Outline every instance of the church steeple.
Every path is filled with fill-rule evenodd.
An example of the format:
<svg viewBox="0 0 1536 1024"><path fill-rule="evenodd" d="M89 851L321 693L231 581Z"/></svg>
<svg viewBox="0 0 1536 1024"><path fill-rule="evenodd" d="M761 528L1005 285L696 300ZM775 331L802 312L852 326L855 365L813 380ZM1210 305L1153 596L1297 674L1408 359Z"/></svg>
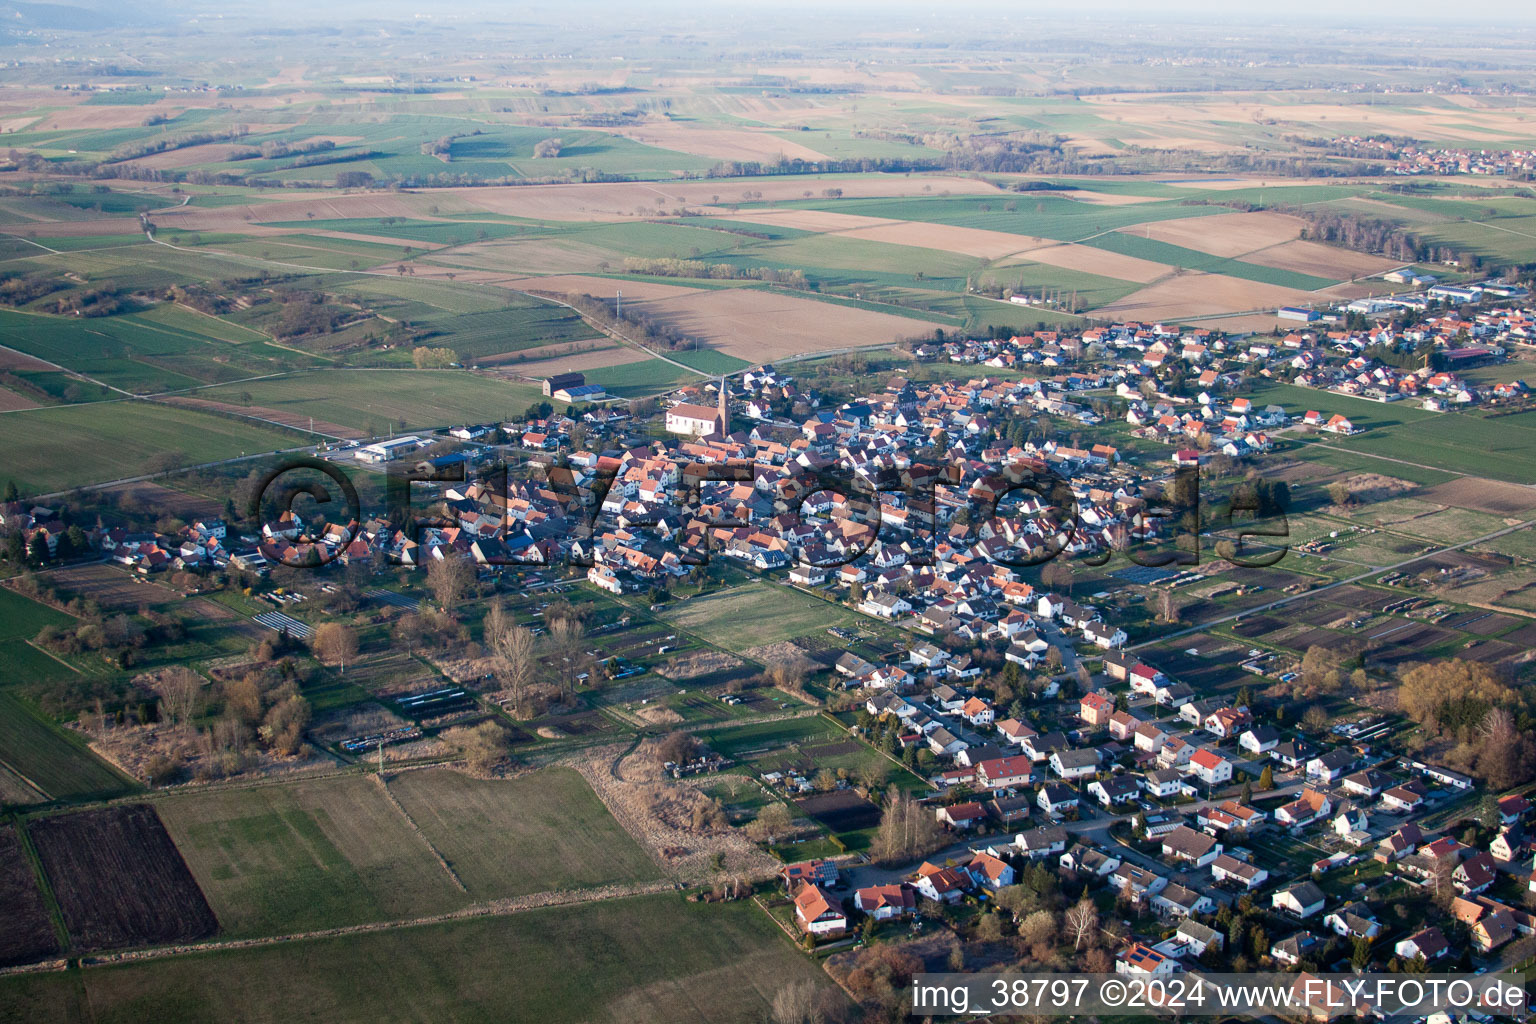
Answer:
<svg viewBox="0 0 1536 1024"><path fill-rule="evenodd" d="M726 377L722 376L719 381L717 419L718 423L717 432L722 438L729 434L730 418L728 410Z"/></svg>

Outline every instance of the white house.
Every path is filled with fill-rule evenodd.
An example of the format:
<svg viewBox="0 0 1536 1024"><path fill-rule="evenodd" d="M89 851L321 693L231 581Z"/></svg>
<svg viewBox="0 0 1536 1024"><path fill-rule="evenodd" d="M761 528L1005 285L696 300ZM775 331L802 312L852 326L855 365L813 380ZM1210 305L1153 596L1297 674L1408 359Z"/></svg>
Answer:
<svg viewBox="0 0 1536 1024"><path fill-rule="evenodd" d="M1184 969L1177 959L1159 952L1152 947L1140 942L1136 942L1116 956L1115 973L1134 975L1155 976L1165 976L1180 972Z"/></svg>
<svg viewBox="0 0 1536 1024"><path fill-rule="evenodd" d="M1239 738L1239 745L1241 749L1253 754L1264 754L1275 748L1279 741L1279 732L1274 727L1265 725L1256 725L1242 732Z"/></svg>
<svg viewBox="0 0 1536 1024"><path fill-rule="evenodd" d="M794 900L796 921L804 932L819 936L839 934L847 929L847 919L841 908L816 885L808 884L802 887Z"/></svg>
<svg viewBox="0 0 1536 1024"><path fill-rule="evenodd" d="M1233 769L1231 762L1207 749L1202 749L1191 755L1190 766L1194 775L1208 785L1217 785L1230 781L1232 777Z"/></svg>
<svg viewBox="0 0 1536 1024"><path fill-rule="evenodd" d="M1250 890L1262 885L1270 876L1267 870L1237 859L1229 854L1224 853L1215 858L1211 865L1213 879L1218 882L1229 881L1245 889Z"/></svg>
<svg viewBox="0 0 1536 1024"><path fill-rule="evenodd" d="M1305 919L1321 911L1327 901L1323 892L1314 882L1304 880L1293 884L1275 893L1271 899L1271 905L1273 909L1286 912L1297 918Z"/></svg>
<svg viewBox="0 0 1536 1024"><path fill-rule="evenodd" d="M1072 780L1089 777L1097 773L1099 765L1099 756L1096 750L1090 748L1058 750L1050 755L1049 762L1053 771L1063 779Z"/></svg>
<svg viewBox="0 0 1536 1024"><path fill-rule="evenodd" d="M857 909L878 921L907 916L915 910L916 902L915 889L903 883L873 886L857 890L854 896L854 902Z"/></svg>

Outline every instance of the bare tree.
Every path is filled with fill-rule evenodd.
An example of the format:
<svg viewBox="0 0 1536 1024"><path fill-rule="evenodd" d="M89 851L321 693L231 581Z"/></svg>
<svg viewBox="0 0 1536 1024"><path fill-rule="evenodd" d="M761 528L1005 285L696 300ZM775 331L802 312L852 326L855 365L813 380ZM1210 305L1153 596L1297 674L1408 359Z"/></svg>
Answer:
<svg viewBox="0 0 1536 1024"><path fill-rule="evenodd" d="M161 698L161 706L168 720L174 725L184 727L202 711L204 679L186 666L175 666L162 673L156 686Z"/></svg>
<svg viewBox="0 0 1536 1024"><path fill-rule="evenodd" d="M442 611L451 614L459 601L473 583L475 570L469 560L459 554L446 554L442 558L429 561L427 571L427 584Z"/></svg>
<svg viewBox="0 0 1536 1024"><path fill-rule="evenodd" d="M500 683L512 696L515 710L521 715L525 698L536 673L535 638L531 631L516 624L498 600L491 607L485 619L484 638L486 644L494 653L496 660L495 670Z"/></svg>
<svg viewBox="0 0 1536 1024"><path fill-rule="evenodd" d="M1098 919L1096 904L1086 894L1068 910L1065 916L1065 926L1067 933L1073 937L1075 950L1081 950L1085 942L1091 943L1097 928Z"/></svg>
<svg viewBox="0 0 1536 1024"><path fill-rule="evenodd" d="M771 1004L772 1024L820 1024L825 1018L822 1012L820 994L814 982L803 981L790 984L776 993Z"/></svg>
<svg viewBox="0 0 1536 1024"><path fill-rule="evenodd" d="M891 863L909 860L923 855L945 844L944 832L931 809L919 803L909 795L893 791L886 802L881 821L871 848L871 853L876 861Z"/></svg>
<svg viewBox="0 0 1536 1024"><path fill-rule="evenodd" d="M355 660L358 652L358 641L354 632L344 624L337 622L326 622L317 627L311 640L311 648L322 662L338 665L343 674L348 661Z"/></svg>
<svg viewBox="0 0 1536 1024"><path fill-rule="evenodd" d="M578 618L567 616L549 621L549 639L553 662L562 684L562 694L567 695L574 691L575 676L579 673L581 648L581 642L585 634L585 627Z"/></svg>

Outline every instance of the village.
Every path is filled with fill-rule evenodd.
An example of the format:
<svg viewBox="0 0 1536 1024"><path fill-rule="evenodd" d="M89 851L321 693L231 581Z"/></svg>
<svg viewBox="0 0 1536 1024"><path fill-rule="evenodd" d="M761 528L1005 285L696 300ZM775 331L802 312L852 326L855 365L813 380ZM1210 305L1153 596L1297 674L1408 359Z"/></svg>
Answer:
<svg viewBox="0 0 1536 1024"><path fill-rule="evenodd" d="M1167 499L1178 470L1259 456L1297 430L1350 436L1350 416L1245 398L1248 385L1274 381L1312 390L1322 411L1332 395L1434 410L1525 402L1525 382L1465 378L1454 367L1497 361L1530 338L1531 310L1487 309L1412 321L1239 338L1139 324L915 346L916 364L966 364L996 375L917 382L896 374L878 389L841 402L769 366L685 392L660 412L658 437L620 407L575 407L594 393L574 374L544 388L568 408L505 424L475 425L318 453L379 471L409 464L427 480L422 510L440 514L417 528L379 516L338 525L284 510L238 536L219 517L195 517L176 533L67 527L46 508L9 504L4 515L27 550L54 560L93 550L139 576L236 571L259 581L275 566L422 567L456 559L494 581L566 566L601 593L664 600L717 559L884 623L910 639L883 657L853 652L860 631L827 629L848 643L818 684L842 729L924 778L915 813L928 818L916 861L856 854L789 862L781 870L783 924L821 954L929 927L972 928L1002 912L1017 932L1073 932L1081 967L1140 975L1272 965L1299 970L1510 966L1532 949L1536 846L1526 832L1527 797L1482 791L1471 775L1396 750L1380 721L1319 728L1232 676L1232 685L1190 685L1141 647L1152 623L1130 627L1124 596L1068 597L1072 577L1022 557L1075 559L1165 548L1182 528ZM1173 457L1149 463L1076 433L1119 420L1131 441L1168 445ZM761 784L789 801L852 785L791 771L760 771ZM1053 478L1069 492L1071 512L1035 492L1008 514L997 503L1023 475ZM1304 666L1260 645L1243 662L1255 685L1298 677ZM353 753L420 740L419 727L347 739ZM311 636L307 622L277 610L257 622L298 640ZM1171 591L1199 575L1144 567L1133 579ZM510 453L519 460L501 491L475 472ZM731 760L706 750L675 776L726 770ZM606 674L623 679L646 669L616 658ZM462 468L465 482L430 482L430 474ZM304 593L268 593L276 609L304 599ZM451 688L455 709L473 705L463 688ZM1033 426L1058 421L1071 439Z"/></svg>
<svg viewBox="0 0 1536 1024"><path fill-rule="evenodd" d="M1184 519L1206 496L1181 494L1181 471L1199 470L1232 487L1248 461L1317 435L1352 437L1361 429L1331 402L1406 403L1453 418L1466 408L1524 408L1528 390L1504 359L1530 339L1533 311L1503 306L1390 321L1242 337L1138 323L914 345L909 367L852 396L769 365L680 391L658 406L597 405L579 373L547 381L548 402L523 419L321 447L316 457L376 478L405 468L417 482L414 523L378 513L344 523L259 504L260 516L192 517L174 533L69 523L45 506L11 501L2 514L26 554L42 564L96 554L141 579L235 574L276 610L254 618L286 640L309 641L314 618L297 605L335 589L263 583L277 569L388 571L454 564L469 567L492 592L585 587L639 610L684 607L721 571L747 587L783 588L877 626L881 645L863 628L828 627L831 644L793 686L860 750L912 773L906 794L892 798L846 771L746 767L812 831L769 847L784 863L767 911L819 958L948 929L959 935L1015 934L1038 947L1069 939L1079 968L1142 975L1276 965L1294 970L1511 968L1536 949L1536 842L1526 834L1527 796L1407 751L1384 716L1300 714L1274 690L1321 674L1301 652L1259 642L1218 672L1183 678L1205 640L1181 654L1157 638L1179 621L1178 593L1243 564L1232 546L1210 567L1185 556L1209 542ZM922 819L906 847L794 857L833 809L882 816L875 844L896 812ZM665 764L674 779L740 769L705 736L689 760ZM403 725L345 740L354 755L422 741L422 727ZM401 699L404 708L448 694L452 712L475 707L476 678ZM665 642L640 661L606 657L604 679L640 676L665 661ZM1289 493L1248 476L1261 515L1284 518ZM1081 593L1069 563L1130 562ZM1335 584L1295 577L1281 603ZM419 600L376 588L372 598L415 608ZM729 687L716 696L734 714L744 697ZM1255 396L1276 385L1292 388L1284 402ZM598 686L595 664L569 688Z"/></svg>

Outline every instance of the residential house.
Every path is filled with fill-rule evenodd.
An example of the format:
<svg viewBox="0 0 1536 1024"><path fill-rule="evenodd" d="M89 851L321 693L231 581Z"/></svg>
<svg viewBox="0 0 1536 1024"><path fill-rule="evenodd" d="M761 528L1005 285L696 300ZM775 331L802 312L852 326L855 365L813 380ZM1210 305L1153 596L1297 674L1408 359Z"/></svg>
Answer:
<svg viewBox="0 0 1536 1024"><path fill-rule="evenodd" d="M1241 749L1253 754L1260 755L1270 752L1278 745L1280 738L1279 730L1270 725L1255 725L1243 731L1239 737L1239 745Z"/></svg>
<svg viewBox="0 0 1536 1024"><path fill-rule="evenodd" d="M1193 829L1186 825L1180 825L1162 839L1162 854L1175 860L1189 862L1199 867L1209 864L1222 853L1222 844L1213 837Z"/></svg>
<svg viewBox="0 0 1536 1024"><path fill-rule="evenodd" d="M1391 812L1400 813L1414 813L1423 807L1426 795L1423 786L1417 780L1385 790L1381 796L1381 803L1383 808Z"/></svg>
<svg viewBox="0 0 1536 1024"><path fill-rule="evenodd" d="M1499 798L1497 802L1501 823L1507 825L1520 821L1530 810L1531 804L1524 795L1513 794Z"/></svg>
<svg viewBox="0 0 1536 1024"><path fill-rule="evenodd" d="M1309 880L1295 882L1275 893L1270 900L1272 908L1300 919L1306 919L1321 911L1326 901L1324 893L1316 884Z"/></svg>
<svg viewBox="0 0 1536 1024"><path fill-rule="evenodd" d="M1186 917L1196 914L1212 913L1215 909L1215 903L1211 898L1197 891L1176 883L1170 883L1159 892L1150 896L1149 905L1158 913L1171 916Z"/></svg>
<svg viewBox="0 0 1536 1024"><path fill-rule="evenodd" d="M1130 900L1140 900L1148 898L1167 886L1168 880L1160 874L1127 862L1123 862L1109 875L1108 882L1111 887Z"/></svg>
<svg viewBox="0 0 1536 1024"><path fill-rule="evenodd" d="M1294 769L1305 763L1312 755L1312 747L1307 741L1300 739L1283 740L1270 750L1270 758L1286 768Z"/></svg>
<svg viewBox="0 0 1536 1024"><path fill-rule="evenodd" d="M1298 827L1308 824L1317 819L1329 815L1332 809L1332 799L1325 794L1315 789L1307 788L1300 793L1297 799L1278 808L1274 813L1276 823L1293 827Z"/></svg>
<svg viewBox="0 0 1536 1024"><path fill-rule="evenodd" d="M985 821L987 813L979 802L970 801L941 807L936 810L936 816L939 821L957 830L966 831L973 829Z"/></svg>
<svg viewBox="0 0 1536 1024"><path fill-rule="evenodd" d="M1320 940L1310 932L1302 931L1294 934L1273 944L1270 949L1270 956L1279 963L1289 966L1296 966L1304 959L1314 954L1321 946Z"/></svg>
<svg viewBox="0 0 1536 1024"><path fill-rule="evenodd" d="M1089 777L1097 773L1099 766L1099 755L1097 750L1090 748L1058 750L1050 755L1049 762L1053 771L1063 779L1072 780Z"/></svg>
<svg viewBox="0 0 1536 1024"><path fill-rule="evenodd" d="M1340 783L1340 788L1354 797L1367 798L1376 797L1393 784L1394 779L1374 768L1347 774Z"/></svg>
<svg viewBox="0 0 1536 1024"><path fill-rule="evenodd" d="M992 705L978 697L973 696L967 700L961 709L961 715L974 726L983 727L991 725L994 721L995 713Z"/></svg>
<svg viewBox="0 0 1536 1024"><path fill-rule="evenodd" d="M1450 944L1440 929L1431 925L1394 944L1394 952L1398 957L1411 961L1421 957L1428 963L1450 955Z"/></svg>
<svg viewBox="0 0 1536 1024"><path fill-rule="evenodd" d="M982 852L975 855L966 868L976 884L984 889L992 891L1014 884L1015 878L1014 868L1006 862L988 852Z"/></svg>
<svg viewBox="0 0 1536 1024"><path fill-rule="evenodd" d="M1109 717L1108 730L1110 738L1118 742L1133 741L1136 729L1143 723L1128 711L1116 711Z"/></svg>
<svg viewBox="0 0 1536 1024"><path fill-rule="evenodd" d="M940 867L925 861L919 869L913 885L923 897L942 903L954 903L960 900L972 883L969 875L957 868Z"/></svg>
<svg viewBox="0 0 1536 1024"><path fill-rule="evenodd" d="M1267 870L1238 859L1224 852L1212 861L1211 868L1213 879L1218 883L1229 882L1246 890L1251 890L1264 884L1270 875Z"/></svg>
<svg viewBox="0 0 1536 1024"><path fill-rule="evenodd" d="M786 892L793 894L804 884L809 884L827 887L836 885L838 878L838 867L835 861L824 859L817 859L786 865L780 869L780 876L785 885Z"/></svg>
<svg viewBox="0 0 1536 1024"><path fill-rule="evenodd" d="M1148 794L1159 799L1168 799L1177 795L1183 776L1178 770L1169 768L1149 771L1142 776L1142 786Z"/></svg>
<svg viewBox="0 0 1536 1024"><path fill-rule="evenodd" d="M814 936L831 936L843 933L847 927L847 919L838 901L828 896L818 885L808 884L802 887L794 898L796 922L803 931Z"/></svg>
<svg viewBox="0 0 1536 1024"><path fill-rule="evenodd" d="M1033 728L1014 719L1010 718L996 723L996 731L1009 743L1020 745L1029 737L1037 734Z"/></svg>
<svg viewBox="0 0 1536 1024"><path fill-rule="evenodd" d="M1329 783L1336 782L1355 765L1357 759L1354 753L1341 747L1309 759L1305 766L1305 773L1309 779Z"/></svg>
<svg viewBox="0 0 1536 1024"><path fill-rule="evenodd" d="M903 883L872 886L857 890L854 895L854 904L857 909L878 921L904 917L914 912L916 905L916 890L911 886Z"/></svg>
<svg viewBox="0 0 1536 1024"><path fill-rule="evenodd" d="M1001 828L1007 829L1028 819L1033 798L1029 793L1020 795L996 797L987 801L985 805L990 820Z"/></svg>
<svg viewBox="0 0 1536 1024"><path fill-rule="evenodd" d="M1370 907L1363 903L1356 902L1340 906L1323 918L1323 924L1336 934L1348 938L1364 938L1373 940L1381 934L1382 927L1375 919L1374 914Z"/></svg>
<svg viewBox="0 0 1536 1024"><path fill-rule="evenodd" d="M979 762L976 766L976 775L978 784L987 788L1001 788L1025 786L1030 783L1035 763L1026 755L1014 755Z"/></svg>
<svg viewBox="0 0 1536 1024"><path fill-rule="evenodd" d="M1406 823L1379 841L1374 859L1383 863L1392 863L1407 857L1414 853L1423 839L1418 824Z"/></svg>
<svg viewBox="0 0 1536 1024"><path fill-rule="evenodd" d="M1202 957L1209 948L1219 950L1223 948L1225 940L1224 934L1218 930L1196 921L1186 920L1179 925L1174 937L1184 944L1190 956Z"/></svg>
<svg viewBox="0 0 1536 1024"><path fill-rule="evenodd" d="M1080 699L1079 718L1089 726L1095 728L1107 724L1115 709L1114 697L1106 691L1100 690L1085 695Z"/></svg>
<svg viewBox="0 0 1536 1024"><path fill-rule="evenodd" d="M1048 783L1041 788L1037 797L1037 804L1041 810L1050 815L1060 815L1076 809L1080 802L1076 789L1061 783Z"/></svg>
<svg viewBox="0 0 1536 1024"><path fill-rule="evenodd" d="M1096 799L1104 808L1112 808L1120 805L1132 803L1137 799L1141 791L1141 786L1138 780L1133 776L1122 774L1090 782L1087 788L1088 794Z"/></svg>
<svg viewBox="0 0 1536 1024"><path fill-rule="evenodd" d="M1106 878L1123 864L1120 859L1097 848L1079 843L1061 855L1058 862L1062 868L1095 878Z"/></svg>
<svg viewBox="0 0 1536 1024"><path fill-rule="evenodd" d="M1166 976L1182 972L1183 968L1177 959L1159 952L1145 943L1136 942L1115 956L1115 972L1121 974L1144 976Z"/></svg>
<svg viewBox="0 0 1536 1024"><path fill-rule="evenodd" d="M1159 726L1151 722L1142 722L1136 726L1133 741L1133 745L1136 750L1152 754L1160 753L1168 738L1167 733Z"/></svg>
<svg viewBox="0 0 1536 1024"><path fill-rule="evenodd" d="M1464 895L1474 895L1485 891L1493 885L1497 878L1497 868L1492 856L1488 851L1477 851L1458 864L1452 874L1453 886Z"/></svg>
<svg viewBox="0 0 1536 1024"><path fill-rule="evenodd" d="M1190 762L1192 773L1203 782L1209 786L1219 785L1228 782L1232 779L1233 769L1231 762L1207 749L1201 749L1192 755Z"/></svg>
<svg viewBox="0 0 1536 1024"><path fill-rule="evenodd" d="M1019 833L1015 836L1014 845L1018 847L1023 855L1032 860L1059 854L1066 849L1067 833L1065 829L1059 826L1040 826L1035 829Z"/></svg>

